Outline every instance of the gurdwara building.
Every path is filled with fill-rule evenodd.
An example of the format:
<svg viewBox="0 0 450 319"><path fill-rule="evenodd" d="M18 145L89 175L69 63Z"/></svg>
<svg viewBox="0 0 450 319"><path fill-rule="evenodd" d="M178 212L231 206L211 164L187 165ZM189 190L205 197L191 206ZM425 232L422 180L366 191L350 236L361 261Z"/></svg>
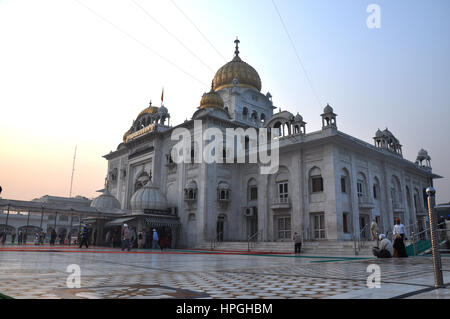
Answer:
<svg viewBox="0 0 450 319"><path fill-rule="evenodd" d="M153 228L157 219L161 220L160 226L177 227L176 247L195 247L211 241L246 241L250 239L264 242L291 241L295 232L302 234L304 240L321 240L344 241L352 240L357 236L369 236L368 224L373 220L377 221L380 232L387 232L393 229L394 218L399 217L404 225L424 228L427 214L425 190L439 176L432 173L430 156L423 148L414 162L403 158L401 142L388 130L377 130L371 144L338 130L338 116L330 105L326 105L321 115L322 130L308 132L306 123L300 114L295 115L287 111L276 111L270 93L262 94L260 77L254 68L240 58L237 39L234 58L218 70L212 82L212 89L203 95L199 107L193 110L192 119L174 126L169 125L171 115L166 107L149 106L139 113L116 150L104 156L108 160L107 194L102 196L117 199L121 209L138 218L137 230ZM198 161L175 163L171 155L175 142L171 137L176 129L186 129L195 137L195 123L201 123L201 129L215 128L225 132L229 128L246 130L251 128L273 132L278 143L279 164L271 174L261 174L261 163L228 163ZM194 158L205 145L192 144L190 158ZM247 154L252 146L247 137L244 142ZM223 157L229 156L224 148Z"/></svg>

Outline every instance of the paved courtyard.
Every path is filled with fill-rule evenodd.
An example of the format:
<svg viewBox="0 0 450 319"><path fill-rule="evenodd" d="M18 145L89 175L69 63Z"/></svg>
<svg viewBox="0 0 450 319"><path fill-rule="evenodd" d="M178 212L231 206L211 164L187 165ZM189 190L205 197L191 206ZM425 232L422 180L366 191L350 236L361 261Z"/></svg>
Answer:
<svg viewBox="0 0 450 319"><path fill-rule="evenodd" d="M172 250L165 252L142 250L129 253L114 249L94 248L80 250L73 247L32 247L6 246L0 248L0 293L16 298L224 298L315 298L450 298L450 286L439 290L430 289L433 285L433 270L431 257L420 257L401 259L378 260L373 258L348 258L312 256L246 254L234 252L219 252ZM66 282L69 275L67 267L73 264L79 265L81 272L81 288L68 288ZM367 288L367 279L370 274L366 268L372 264L378 265L381 270L381 288ZM445 283L450 283L450 258L444 257L443 262Z"/></svg>

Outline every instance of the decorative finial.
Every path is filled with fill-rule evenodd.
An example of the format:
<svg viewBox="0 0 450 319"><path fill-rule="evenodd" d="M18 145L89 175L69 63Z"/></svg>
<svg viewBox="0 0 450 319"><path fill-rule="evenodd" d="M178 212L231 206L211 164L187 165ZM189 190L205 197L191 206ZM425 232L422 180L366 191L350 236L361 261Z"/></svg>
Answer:
<svg viewBox="0 0 450 319"><path fill-rule="evenodd" d="M153 106L152 105L152 100L150 100L149 107Z"/></svg>
<svg viewBox="0 0 450 319"><path fill-rule="evenodd" d="M240 55L239 54L239 44L240 42L237 36L236 39L234 42L236 44L235 55L236 56Z"/></svg>
<svg viewBox="0 0 450 319"><path fill-rule="evenodd" d="M213 90L214 84L214 80L212 80L211 83L211 93Z"/></svg>

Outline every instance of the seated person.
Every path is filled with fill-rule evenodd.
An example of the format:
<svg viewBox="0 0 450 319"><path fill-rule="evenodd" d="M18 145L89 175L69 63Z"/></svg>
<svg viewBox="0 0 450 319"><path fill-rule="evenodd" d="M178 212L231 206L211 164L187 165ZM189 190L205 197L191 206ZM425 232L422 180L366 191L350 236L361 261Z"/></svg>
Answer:
<svg viewBox="0 0 450 319"><path fill-rule="evenodd" d="M373 250L373 255L379 258L390 258L392 257L394 252L393 250L393 246L390 240L386 238L387 237L383 234L379 234L380 246L382 247L374 247Z"/></svg>

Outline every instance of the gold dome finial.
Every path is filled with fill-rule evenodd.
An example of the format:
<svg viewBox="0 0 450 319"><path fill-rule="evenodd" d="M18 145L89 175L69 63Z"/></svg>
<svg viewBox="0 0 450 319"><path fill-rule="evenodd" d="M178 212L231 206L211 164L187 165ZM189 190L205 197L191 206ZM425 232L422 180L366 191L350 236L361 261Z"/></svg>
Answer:
<svg viewBox="0 0 450 319"><path fill-rule="evenodd" d="M236 44L235 51L235 56L238 56L239 54L239 44L240 42L237 36L236 39L234 42Z"/></svg>
<svg viewBox="0 0 450 319"><path fill-rule="evenodd" d="M240 41L237 37L235 41L236 46L235 49L235 55L233 59L229 62L223 66L217 71L213 80L213 86L214 92L226 88L233 87L237 85L233 82L237 78L238 82L237 86L247 88L253 88L261 92L261 80L258 74L254 68L242 60L239 56L239 45Z"/></svg>

